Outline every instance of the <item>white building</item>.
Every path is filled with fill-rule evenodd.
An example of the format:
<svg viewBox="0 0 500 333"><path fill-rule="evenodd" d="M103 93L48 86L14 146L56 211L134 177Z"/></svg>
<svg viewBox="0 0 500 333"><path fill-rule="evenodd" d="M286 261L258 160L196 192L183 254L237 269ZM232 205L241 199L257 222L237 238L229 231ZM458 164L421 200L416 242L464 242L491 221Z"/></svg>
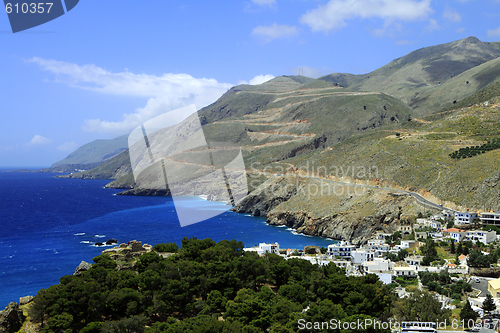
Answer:
<svg viewBox="0 0 500 333"><path fill-rule="evenodd" d="M479 217L483 225L500 225L500 212L495 212L497 213L482 213L480 217Z"/></svg>
<svg viewBox="0 0 500 333"><path fill-rule="evenodd" d="M423 258L419 256L411 256L404 259L404 261L409 265L417 266L421 266L421 263Z"/></svg>
<svg viewBox="0 0 500 333"><path fill-rule="evenodd" d="M279 244L276 242L272 244L266 243L259 243L259 247L244 248L244 251L250 251L257 252L257 254L262 255L266 253L273 253L279 255Z"/></svg>
<svg viewBox="0 0 500 333"><path fill-rule="evenodd" d="M395 267L394 270L394 275L400 277L416 277L417 275L417 271L415 267Z"/></svg>
<svg viewBox="0 0 500 333"><path fill-rule="evenodd" d="M359 249L351 251L351 261L355 264L361 264L368 261L373 261L374 257L374 252L370 251L370 252L363 249Z"/></svg>
<svg viewBox="0 0 500 333"><path fill-rule="evenodd" d="M328 255L344 258L347 260L351 260L351 252L355 250L356 246L351 244L347 242L342 241L342 242L336 244L332 244L328 245Z"/></svg>
<svg viewBox="0 0 500 333"><path fill-rule="evenodd" d="M374 258L373 261L367 261L363 263L363 265L365 269L368 273L380 273L392 270L393 269L395 264L391 261L386 259L378 258Z"/></svg>
<svg viewBox="0 0 500 333"><path fill-rule="evenodd" d="M489 244L495 241L496 241L496 231L483 231L477 230L468 233L468 237L471 241L475 243L477 242L481 242L485 244Z"/></svg>
<svg viewBox="0 0 500 333"><path fill-rule="evenodd" d="M371 239L367 241L367 245L368 247L380 245L385 244L385 240L383 239Z"/></svg>
<svg viewBox="0 0 500 333"><path fill-rule="evenodd" d="M455 212L455 218L454 222L456 225L461 224L470 224L476 218L478 218L478 214L477 213L473 213L466 211L468 212Z"/></svg>
<svg viewBox="0 0 500 333"><path fill-rule="evenodd" d="M467 232L464 230L459 229L455 228L451 228L443 231L443 236L446 237L452 238L455 242L459 242L463 240L467 237Z"/></svg>

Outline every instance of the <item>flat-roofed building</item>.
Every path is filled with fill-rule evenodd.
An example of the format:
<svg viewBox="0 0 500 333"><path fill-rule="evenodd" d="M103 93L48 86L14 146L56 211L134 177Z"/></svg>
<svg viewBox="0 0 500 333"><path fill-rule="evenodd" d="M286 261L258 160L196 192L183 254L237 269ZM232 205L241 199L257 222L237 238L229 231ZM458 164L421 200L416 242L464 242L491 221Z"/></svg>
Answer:
<svg viewBox="0 0 500 333"><path fill-rule="evenodd" d="M482 213L480 217L479 217L483 225L500 225L500 212L495 212L497 213Z"/></svg>
<svg viewBox="0 0 500 333"><path fill-rule="evenodd" d="M488 282L488 290L494 298L499 299L500 299L500 278L496 278L498 279L490 280Z"/></svg>
<svg viewBox="0 0 500 333"><path fill-rule="evenodd" d="M463 224L470 224L476 218L478 218L478 214L477 213L467 212L455 212L455 218L454 222L456 225Z"/></svg>

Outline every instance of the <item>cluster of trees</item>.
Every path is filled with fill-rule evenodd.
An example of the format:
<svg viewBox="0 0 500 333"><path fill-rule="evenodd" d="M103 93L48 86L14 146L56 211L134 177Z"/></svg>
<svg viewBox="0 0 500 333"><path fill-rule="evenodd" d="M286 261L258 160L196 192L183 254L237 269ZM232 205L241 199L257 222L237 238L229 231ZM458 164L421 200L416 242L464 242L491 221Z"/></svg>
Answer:
<svg viewBox="0 0 500 333"><path fill-rule="evenodd" d="M475 249L470 252L469 257L467 261L468 266L478 268L489 268L491 264L496 264L500 254L500 249L497 249L497 250L486 255L482 253L479 249Z"/></svg>
<svg viewBox="0 0 500 333"><path fill-rule="evenodd" d="M164 258L153 251L139 257L133 269L117 270L117 264L106 254L95 258L93 267L79 276L63 276L57 285L39 291L29 312L32 319L41 323L44 332L140 332L151 333L196 331L201 332L296 332L298 320L315 321L328 321L333 318L346 321L368 318L383 320L390 318L392 305L397 299L388 286L382 284L375 275L371 274L361 277L346 276L344 270L332 264L320 267L305 260L295 259L286 260L272 253L261 257L253 252L243 252L243 242L223 240L217 243L209 239L183 238L181 250L170 244L157 246L157 249L177 251L175 255ZM416 312L409 312L404 320L417 320Z"/></svg>
<svg viewBox="0 0 500 333"><path fill-rule="evenodd" d="M400 249L397 254L393 253L389 253L387 254L387 258L394 262L404 260L409 254L407 250L405 249Z"/></svg>
<svg viewBox="0 0 500 333"><path fill-rule="evenodd" d="M492 141L488 141L487 143L480 146L473 146L462 148L458 150L448 155L454 159L467 158L475 156L486 152L491 150L500 149L500 139L493 139Z"/></svg>
<svg viewBox="0 0 500 333"><path fill-rule="evenodd" d="M437 254L436 244L433 239L429 238L427 238L424 245L420 247L420 250L424 257L422 260L422 265L427 266L429 266L433 261L438 260L439 260L439 258Z"/></svg>
<svg viewBox="0 0 500 333"><path fill-rule="evenodd" d="M457 281L453 282L448 272L446 271L441 271L440 273L426 272L419 272L419 276L422 284L426 286L429 291L434 291L452 298L459 300L464 292L471 292L472 288L470 284L462 280Z"/></svg>

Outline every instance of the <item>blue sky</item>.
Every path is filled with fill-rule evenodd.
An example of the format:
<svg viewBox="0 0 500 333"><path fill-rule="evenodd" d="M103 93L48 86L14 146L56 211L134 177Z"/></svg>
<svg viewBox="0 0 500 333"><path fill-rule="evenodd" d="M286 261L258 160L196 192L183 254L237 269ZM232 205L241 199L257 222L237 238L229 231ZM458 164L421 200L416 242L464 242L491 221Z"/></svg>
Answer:
<svg viewBox="0 0 500 333"><path fill-rule="evenodd" d="M500 0L269 0L223 1L105 0L82 0L73 10L57 19L24 32L12 34L6 12L0 15L0 166L49 166L78 147L95 139L111 138L128 133L142 122L174 109L194 103L198 109L211 103L233 85L244 83L258 84L275 76L298 74L300 68L306 76L315 77L336 72L359 74L370 72L416 49L474 36L483 41L500 41Z"/></svg>

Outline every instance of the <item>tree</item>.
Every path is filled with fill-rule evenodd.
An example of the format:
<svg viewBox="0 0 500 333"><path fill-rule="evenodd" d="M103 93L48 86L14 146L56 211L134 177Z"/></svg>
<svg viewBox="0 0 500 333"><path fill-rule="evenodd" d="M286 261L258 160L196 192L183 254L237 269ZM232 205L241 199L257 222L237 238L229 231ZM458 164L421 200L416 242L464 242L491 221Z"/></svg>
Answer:
<svg viewBox="0 0 500 333"><path fill-rule="evenodd" d="M455 265L459 266L460 264L459 256L457 255L454 262Z"/></svg>
<svg viewBox="0 0 500 333"><path fill-rule="evenodd" d="M446 224L447 229L449 229L454 227L454 219L450 217L447 217L446 221L447 225Z"/></svg>
<svg viewBox="0 0 500 333"><path fill-rule="evenodd" d="M487 293L486 298L482 305L485 312L490 313L495 310L496 310L496 305L491 294Z"/></svg>
<svg viewBox="0 0 500 333"><path fill-rule="evenodd" d="M471 323L475 322L475 320L479 317L478 313L473 310L468 300L469 299L466 299L465 304L460 313L460 317L465 323L465 327L463 328L472 328L472 327Z"/></svg>
<svg viewBox="0 0 500 333"><path fill-rule="evenodd" d="M429 239L426 239L425 243L420 249L421 251L424 256L422 263L425 266L429 266L431 262L436 261L434 260L439 259L437 255L437 252L435 243L431 238L427 238Z"/></svg>
<svg viewBox="0 0 500 333"><path fill-rule="evenodd" d="M455 247L455 243L454 245L455 241L453 239L451 242L450 248L450 252L451 254L455 254L456 250Z"/></svg>
<svg viewBox="0 0 500 333"><path fill-rule="evenodd" d="M405 249L401 249L398 253L398 255L397 256L399 261L405 260L403 259L407 257L408 257L408 251Z"/></svg>
<svg viewBox="0 0 500 333"><path fill-rule="evenodd" d="M430 322L449 320L449 310L443 310L440 302L434 297L433 293L423 290L424 291L417 290L409 295L407 298L395 300L392 311L398 321L419 321Z"/></svg>

